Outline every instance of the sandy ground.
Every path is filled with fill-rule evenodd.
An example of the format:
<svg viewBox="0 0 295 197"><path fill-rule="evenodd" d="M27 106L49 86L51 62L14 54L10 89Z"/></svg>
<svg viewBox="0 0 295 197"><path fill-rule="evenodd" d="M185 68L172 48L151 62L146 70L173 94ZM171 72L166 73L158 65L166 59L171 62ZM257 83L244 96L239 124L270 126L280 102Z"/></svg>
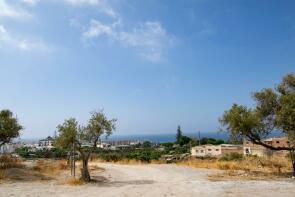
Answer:
<svg viewBox="0 0 295 197"><path fill-rule="evenodd" d="M155 197L164 196L199 197L224 196L228 197L235 196L266 196L286 196L295 197L295 181L289 179L277 181L228 181L210 181L207 176L219 172L215 170L198 169L173 165L168 165L164 164L160 165L155 164L151 165L128 165L106 164L99 164L99 166L105 169L103 172L96 171L92 172L92 177L99 181L97 182L79 186L71 186L58 183L58 180L36 181L17 181L0 183L0 197L12 196L45 197L51 196L58 197L69 197L104 196L137 197L142 196Z"/></svg>

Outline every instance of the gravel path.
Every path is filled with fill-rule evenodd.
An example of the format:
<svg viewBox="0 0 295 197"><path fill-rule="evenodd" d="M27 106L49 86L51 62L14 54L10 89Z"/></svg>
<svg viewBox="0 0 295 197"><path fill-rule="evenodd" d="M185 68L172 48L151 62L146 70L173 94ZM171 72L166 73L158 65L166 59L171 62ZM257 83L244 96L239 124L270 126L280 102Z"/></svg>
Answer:
<svg viewBox="0 0 295 197"><path fill-rule="evenodd" d="M278 196L295 197L295 181L292 180L278 181L211 181L206 177L210 174L219 172L215 170L197 169L186 167L171 165L128 165L106 164L99 164L99 166L104 168L105 172L95 173L91 173L98 182L80 186L70 186L58 184L58 180L47 181L23 182L23 181L0 184L0 196L6 197L10 196L47 197L69 197L67 196L76 197L96 196L111 197L117 196L122 197L135 197L144 196L149 197L170 196L193 197L210 197L223 196L230 197L257 196L266 197L273 196L280 197Z"/></svg>

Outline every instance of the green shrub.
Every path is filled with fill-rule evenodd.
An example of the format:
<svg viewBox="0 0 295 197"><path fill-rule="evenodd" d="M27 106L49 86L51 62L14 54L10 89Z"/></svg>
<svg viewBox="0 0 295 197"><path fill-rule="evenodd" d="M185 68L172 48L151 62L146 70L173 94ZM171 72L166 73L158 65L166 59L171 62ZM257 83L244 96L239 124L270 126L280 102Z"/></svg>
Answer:
<svg viewBox="0 0 295 197"><path fill-rule="evenodd" d="M58 148L46 149L38 150L34 151L27 147L21 147L23 148L19 148L14 151L22 157L25 158L66 158L67 156L67 150Z"/></svg>

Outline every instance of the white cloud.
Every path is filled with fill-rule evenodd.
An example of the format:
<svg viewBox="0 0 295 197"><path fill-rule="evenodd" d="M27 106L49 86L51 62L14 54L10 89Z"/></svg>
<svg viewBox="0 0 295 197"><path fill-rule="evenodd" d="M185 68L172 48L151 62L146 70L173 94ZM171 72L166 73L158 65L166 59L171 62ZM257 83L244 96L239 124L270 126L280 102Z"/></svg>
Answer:
<svg viewBox="0 0 295 197"><path fill-rule="evenodd" d="M26 4L31 6L35 6L40 0L22 0L20 1Z"/></svg>
<svg viewBox="0 0 295 197"><path fill-rule="evenodd" d="M10 48L19 50L24 51L28 51L49 52L50 50L50 49L43 41L37 40L32 40L16 37L18 36L14 36L8 32L4 26L0 25L0 49L3 48Z"/></svg>
<svg viewBox="0 0 295 197"><path fill-rule="evenodd" d="M0 18L2 17L6 17L10 18L24 20L22 19L32 18L32 15L28 12L19 7L11 6L13 5L8 4L6 0L0 0Z"/></svg>
<svg viewBox="0 0 295 197"><path fill-rule="evenodd" d="M94 6L98 8L98 10L107 15L114 18L117 17L117 14L113 8L108 4L106 0L63 0L67 3L74 6L84 6L82 5Z"/></svg>
<svg viewBox="0 0 295 197"><path fill-rule="evenodd" d="M126 47L130 47L135 48L138 50L139 55L150 61L155 62L162 60L165 48L169 46L173 41L173 36L169 35L166 31L162 26L160 22L156 21L150 21L143 23L139 24L138 26L134 27L129 31L124 31L118 28L121 26L116 25L116 22L112 24L104 24L97 20L91 19L88 29L82 34L83 40L87 41L92 40L99 37L103 35L108 36L109 38L114 40Z"/></svg>
<svg viewBox="0 0 295 197"><path fill-rule="evenodd" d="M99 20L91 19L88 26L86 26L80 23L79 20L75 19L70 20L70 25L79 29L82 29L82 39L84 43L92 45L95 44L96 39L102 36L107 37L112 40L127 48L131 48L135 49L140 56L152 62L158 62L162 60L165 54L166 50L175 40L174 36L168 34L164 27L157 21L148 21L129 28L123 25L121 16L112 8L108 1L104 0L63 0L67 3L73 6L94 6L96 7L107 16L109 16L115 22L108 23L104 23Z"/></svg>
<svg viewBox="0 0 295 197"><path fill-rule="evenodd" d="M95 20L91 20L90 22L90 26L88 30L83 33L83 37L86 39L88 39L92 38L97 37L104 34L111 36L112 36L113 32L114 34L112 27L107 25L102 24L100 21Z"/></svg>

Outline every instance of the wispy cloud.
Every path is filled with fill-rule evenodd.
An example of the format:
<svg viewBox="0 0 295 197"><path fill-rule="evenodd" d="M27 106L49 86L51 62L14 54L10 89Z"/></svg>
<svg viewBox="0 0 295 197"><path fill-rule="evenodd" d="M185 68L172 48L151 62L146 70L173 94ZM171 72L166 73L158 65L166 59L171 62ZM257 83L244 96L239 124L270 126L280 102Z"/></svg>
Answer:
<svg viewBox="0 0 295 197"><path fill-rule="evenodd" d="M41 0L21 0L21 2L30 6L34 6Z"/></svg>
<svg viewBox="0 0 295 197"><path fill-rule="evenodd" d="M40 39L34 39L35 37L34 35L30 35L28 39L27 36L23 36L21 32L13 32L9 31L9 25L14 23L10 21L9 23L6 23L6 26L0 23L0 49L14 49L22 51L31 52L33 51L38 52L48 52L52 51L52 47L50 47L44 42ZM0 0L0 19L10 18L19 21L21 21L35 17L28 10L27 12L26 5L33 6L37 4L40 0L19 0L14 2L5 0Z"/></svg>
<svg viewBox="0 0 295 197"><path fill-rule="evenodd" d="M74 6L83 6L87 5L88 6L94 6L101 12L111 17L116 18L118 14L115 11L108 3L106 0L63 0L67 3Z"/></svg>
<svg viewBox="0 0 295 197"><path fill-rule="evenodd" d="M0 49L3 48L10 48L19 50L24 51L31 52L29 51L48 52L52 50L42 41L38 40L31 40L12 35L12 34L8 32L6 28L2 25L0 25Z"/></svg>
<svg viewBox="0 0 295 197"><path fill-rule="evenodd" d="M213 34L216 33L214 27L209 23L203 22L203 26L202 28L198 33L198 35L203 36L208 36Z"/></svg>
<svg viewBox="0 0 295 197"><path fill-rule="evenodd" d="M82 36L84 41L93 41L93 39L97 38L104 35L115 41L119 42L122 46L136 48L138 51L139 55L152 62L158 62L163 59L163 55L165 48L173 43L173 36L168 34L159 21L149 21L139 24L132 28L128 31L120 30L123 28L115 23L109 24L104 24L98 20L92 19L86 31L84 31Z"/></svg>
<svg viewBox="0 0 295 197"><path fill-rule="evenodd" d="M84 43L89 44L95 44L100 36L105 36L114 41L125 47L132 48L136 49L137 53L142 57L152 62L158 62L164 59L164 54L169 46L174 42L175 38L173 35L169 34L159 21L150 21L140 22L133 26L129 27L125 26L122 22L123 20L119 13L114 10L109 1L103 0L63 0L68 3L75 6L83 6L81 5L95 6L101 10L105 15L110 17L114 21L110 23L105 23L100 20L92 18L87 25L82 25L79 21L75 20L70 21L71 26L77 27L82 30L82 39Z"/></svg>
<svg viewBox="0 0 295 197"><path fill-rule="evenodd" d="M11 18L16 19L22 20L30 18L34 17L28 12L22 8L21 7L13 6L10 4L8 4L6 0L0 0L0 18L3 17Z"/></svg>

